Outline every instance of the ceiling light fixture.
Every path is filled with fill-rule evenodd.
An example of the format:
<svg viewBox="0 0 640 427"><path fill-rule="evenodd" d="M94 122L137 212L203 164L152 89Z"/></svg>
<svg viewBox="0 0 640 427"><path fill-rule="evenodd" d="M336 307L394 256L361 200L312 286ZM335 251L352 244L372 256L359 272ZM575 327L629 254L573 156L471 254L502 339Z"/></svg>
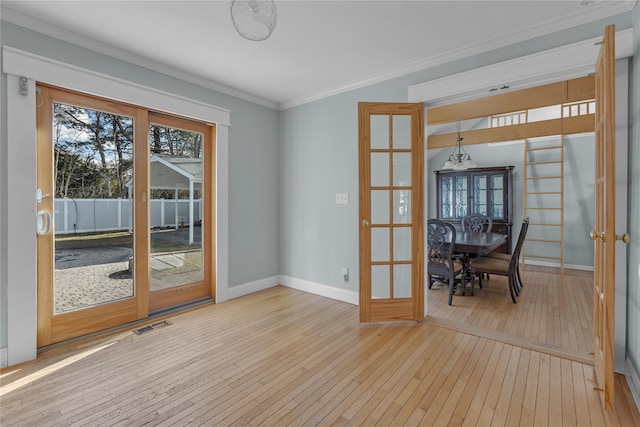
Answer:
<svg viewBox="0 0 640 427"><path fill-rule="evenodd" d="M456 137L457 144L452 153L450 154L448 159L443 166L443 169L465 170L465 169L478 167L472 160L470 156L464 149L462 146L462 141L463 139L460 135L460 124L458 121L457 126L457 139Z"/></svg>
<svg viewBox="0 0 640 427"><path fill-rule="evenodd" d="M275 4L272 0L232 0L230 10L232 21L237 32L243 37L249 40L256 41L266 40L271 35L275 28L277 17L277 12Z"/></svg>

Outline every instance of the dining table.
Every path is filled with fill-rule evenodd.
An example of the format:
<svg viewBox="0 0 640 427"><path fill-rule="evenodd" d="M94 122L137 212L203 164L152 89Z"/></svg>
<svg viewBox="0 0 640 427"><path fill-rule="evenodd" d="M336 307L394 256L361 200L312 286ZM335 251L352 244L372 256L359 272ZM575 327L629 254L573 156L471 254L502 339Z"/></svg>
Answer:
<svg viewBox="0 0 640 427"><path fill-rule="evenodd" d="M504 244L507 240L507 235L495 232L475 232L467 231L456 228L456 240L454 246L454 252L462 255L464 267L464 276L462 286L462 294L465 294L466 283L470 282L471 278L470 267L470 260L472 255L481 256L490 253Z"/></svg>
<svg viewBox="0 0 640 427"><path fill-rule="evenodd" d="M463 253L468 255L473 254L480 256L486 255L503 245L507 240L507 235L505 234L494 232L473 232L456 229L456 240L454 246L454 252Z"/></svg>

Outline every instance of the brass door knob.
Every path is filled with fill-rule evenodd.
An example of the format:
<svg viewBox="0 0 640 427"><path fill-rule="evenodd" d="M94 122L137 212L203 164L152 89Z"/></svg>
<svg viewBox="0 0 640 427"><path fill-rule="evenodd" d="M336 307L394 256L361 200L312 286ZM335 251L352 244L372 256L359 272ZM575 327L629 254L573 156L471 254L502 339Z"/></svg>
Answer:
<svg viewBox="0 0 640 427"><path fill-rule="evenodd" d="M365 220L367 219L362 219L361 222L361 226L365 227L370 225L369 221Z"/></svg>
<svg viewBox="0 0 640 427"><path fill-rule="evenodd" d="M604 243L605 239L605 233L604 231L599 233L594 230L591 230L590 234L589 232L590 239L594 241L598 238L600 238Z"/></svg>
<svg viewBox="0 0 640 427"><path fill-rule="evenodd" d="M619 240L626 244L628 244L630 241L630 237L628 233L624 233L623 235L616 235L616 240Z"/></svg>

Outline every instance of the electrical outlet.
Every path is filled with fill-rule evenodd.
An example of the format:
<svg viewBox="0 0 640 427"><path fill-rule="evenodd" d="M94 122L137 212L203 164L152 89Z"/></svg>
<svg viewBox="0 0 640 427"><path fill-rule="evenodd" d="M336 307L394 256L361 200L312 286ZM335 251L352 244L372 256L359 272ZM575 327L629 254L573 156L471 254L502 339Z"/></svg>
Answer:
<svg viewBox="0 0 640 427"><path fill-rule="evenodd" d="M341 267L341 273L343 277L343 281L348 282L349 280L349 271L348 267Z"/></svg>
<svg viewBox="0 0 640 427"><path fill-rule="evenodd" d="M348 204L348 193L337 193L336 196L336 204Z"/></svg>

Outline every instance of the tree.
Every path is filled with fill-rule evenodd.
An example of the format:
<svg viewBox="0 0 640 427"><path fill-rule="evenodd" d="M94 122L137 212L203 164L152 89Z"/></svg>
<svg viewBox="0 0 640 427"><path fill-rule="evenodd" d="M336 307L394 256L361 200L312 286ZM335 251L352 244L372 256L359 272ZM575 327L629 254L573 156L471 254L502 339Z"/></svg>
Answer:
<svg viewBox="0 0 640 427"><path fill-rule="evenodd" d="M129 171L132 165L133 143L133 120L130 118L93 110L62 104L54 104L54 125L56 132L54 144L56 197L82 197L109 198L115 195L119 197L127 197L127 183L131 178Z"/></svg>

